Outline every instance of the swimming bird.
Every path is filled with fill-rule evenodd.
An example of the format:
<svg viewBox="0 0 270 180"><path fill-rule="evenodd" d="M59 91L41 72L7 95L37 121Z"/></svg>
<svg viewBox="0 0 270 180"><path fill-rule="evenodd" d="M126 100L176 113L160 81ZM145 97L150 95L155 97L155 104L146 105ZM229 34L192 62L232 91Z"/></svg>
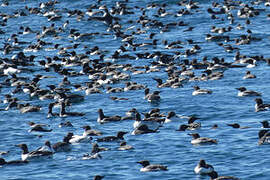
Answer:
<svg viewBox="0 0 270 180"><path fill-rule="evenodd" d="M35 106L31 105L28 103L24 104L17 104L17 108L19 109L21 113L36 112L40 111L41 110L41 106Z"/></svg>
<svg viewBox="0 0 270 180"><path fill-rule="evenodd" d="M147 101L153 103L161 101L159 100L161 99L159 93L160 95L160 91L155 91L151 94L148 94L147 97Z"/></svg>
<svg viewBox="0 0 270 180"><path fill-rule="evenodd" d="M200 143L200 145L207 144L217 144L217 140L206 137L199 137L201 136L197 133L193 133L191 134L187 134L193 137L192 141L191 139L191 144L195 145L199 145Z"/></svg>
<svg viewBox="0 0 270 180"><path fill-rule="evenodd" d="M243 96L261 96L261 93L255 92L257 91L249 90L248 90L244 87L240 87L235 89L239 90L238 95L238 96L242 97Z"/></svg>
<svg viewBox="0 0 270 180"><path fill-rule="evenodd" d="M108 151L109 149L110 148L100 147L95 141L92 145L92 149L91 154L95 154L102 151Z"/></svg>
<svg viewBox="0 0 270 180"><path fill-rule="evenodd" d="M72 123L69 121L65 122L62 122L57 126L61 128L64 127L73 127Z"/></svg>
<svg viewBox="0 0 270 180"><path fill-rule="evenodd" d="M270 135L269 130L260 130L258 134L259 139L258 144L259 145L265 144L269 144L270 142Z"/></svg>
<svg viewBox="0 0 270 180"><path fill-rule="evenodd" d="M201 123L199 122L193 122L198 119L201 119L199 118L194 115L190 116L188 118L188 125L187 123L188 128L186 129L191 130L199 129L201 127Z"/></svg>
<svg viewBox="0 0 270 180"><path fill-rule="evenodd" d="M43 151L44 152L45 151L52 152L52 149L50 141L46 140L48 141L45 141L44 145L36 149L35 151Z"/></svg>
<svg viewBox="0 0 270 180"><path fill-rule="evenodd" d="M242 129L246 129L250 127L247 126L243 127L239 127L241 126L237 123L232 123L234 124L227 124L227 125L237 129L237 128Z"/></svg>
<svg viewBox="0 0 270 180"><path fill-rule="evenodd" d="M21 158L23 161L28 160L37 160L45 158L52 158L53 153L50 151L40 151L36 150L31 152L28 151L28 148L26 144L18 144L17 146L21 148L23 152L22 153Z"/></svg>
<svg viewBox="0 0 270 180"><path fill-rule="evenodd" d="M212 94L212 91L210 90L205 89L201 89L199 88L201 87L197 86L192 87L194 88L194 91L192 93L193 96L205 94Z"/></svg>
<svg viewBox="0 0 270 180"><path fill-rule="evenodd" d="M137 111L138 112L136 108L133 108L131 109L125 113L127 115L124 117L122 117L122 120L135 120L136 116Z"/></svg>
<svg viewBox="0 0 270 180"><path fill-rule="evenodd" d="M202 174L200 175L211 173L213 170L214 172L214 169L212 165L206 164L205 160L201 159L194 169L194 172L197 174Z"/></svg>
<svg viewBox="0 0 270 180"><path fill-rule="evenodd" d="M189 121L189 124L184 124L180 125L178 129L175 131L180 131L191 130L195 130L200 128L201 127L201 123L194 123L194 120L191 124L191 121Z"/></svg>
<svg viewBox="0 0 270 180"><path fill-rule="evenodd" d="M95 175L93 180L101 180L106 176L97 175Z"/></svg>
<svg viewBox="0 0 270 180"><path fill-rule="evenodd" d="M117 116L105 116L102 109L99 109L98 112L99 115L97 119L97 122L101 124L105 123L110 122L120 121L121 120L121 116L115 115Z"/></svg>
<svg viewBox="0 0 270 180"><path fill-rule="evenodd" d="M261 128L270 128L269 124L267 120L262 121L260 123L264 126Z"/></svg>
<svg viewBox="0 0 270 180"><path fill-rule="evenodd" d="M98 159L102 159L102 157L99 153L91 154L85 153L87 154L83 154L82 160Z"/></svg>
<svg viewBox="0 0 270 180"><path fill-rule="evenodd" d="M183 125L180 125L178 129L175 131L183 131L187 130L189 126L185 124L181 124Z"/></svg>
<svg viewBox="0 0 270 180"><path fill-rule="evenodd" d="M217 129L219 127L217 126L219 125L215 124L210 128L213 129Z"/></svg>
<svg viewBox="0 0 270 180"><path fill-rule="evenodd" d="M99 131L92 129L90 129L92 128L88 125L81 127L84 129L84 133L82 134L85 136L100 136L103 134L101 133L103 132Z"/></svg>
<svg viewBox="0 0 270 180"><path fill-rule="evenodd" d="M123 150L121 151L125 150L129 150L134 149L134 147L130 145L127 145L126 141L122 141L121 143L120 141L120 147L119 145L118 150Z"/></svg>
<svg viewBox="0 0 270 180"><path fill-rule="evenodd" d="M164 123L168 123L176 120L179 120L179 118L174 111L170 111L170 113L169 111L165 119Z"/></svg>
<svg viewBox="0 0 270 180"><path fill-rule="evenodd" d="M110 100L111 99L115 101L125 100L129 100L129 98L120 98L122 97L118 98L120 97L110 96Z"/></svg>
<svg viewBox="0 0 270 180"><path fill-rule="evenodd" d="M158 132L157 129L158 131L158 126L157 128L153 130L148 128L149 127L145 124L141 124L133 130L131 134L133 135L142 134L154 133Z"/></svg>
<svg viewBox="0 0 270 180"><path fill-rule="evenodd" d="M100 138L97 139L98 142L110 142L115 141L124 140L124 137L123 137L126 133L127 135L127 132L119 131L118 133L117 131L117 136L108 136Z"/></svg>
<svg viewBox="0 0 270 180"><path fill-rule="evenodd" d="M140 164L143 166L140 170L142 172L158 171L165 171L169 170L166 168L168 167L163 165L157 164L149 164L151 163L147 160L143 160L136 162Z"/></svg>
<svg viewBox="0 0 270 180"><path fill-rule="evenodd" d="M147 128L154 129L158 129L161 125L161 123L163 123L165 119L164 118L162 122L157 120L159 119L157 118L150 118L148 117L143 120L142 120L139 112L136 112L135 116L135 120L133 124L133 128L135 129L144 124L145 125L147 125ZM143 126L142 128L144 128ZM155 121L156 120L158 121Z"/></svg>
<svg viewBox="0 0 270 180"><path fill-rule="evenodd" d="M110 13L107 7L106 6L102 6L98 9L103 10L105 11L103 15L104 16L95 16L97 17L91 16L87 19L90 20L95 20L102 21L106 24L110 26L112 25L114 19L115 21L116 17L113 17Z"/></svg>
<svg viewBox="0 0 270 180"><path fill-rule="evenodd" d="M31 126L31 128L28 132L36 131L41 132L51 132L52 130L53 129L48 129L48 126L50 125L44 124L38 124L30 121L30 122L27 123Z"/></svg>
<svg viewBox="0 0 270 180"><path fill-rule="evenodd" d="M66 152L71 151L71 143L69 142L73 135L72 133L68 133L67 136L64 137L62 142L58 142L52 145L52 149L53 147L54 152Z"/></svg>
<svg viewBox="0 0 270 180"><path fill-rule="evenodd" d="M257 112L267 110L270 108L270 104L264 104L262 99L260 98L256 98L255 101L256 102L255 107L255 112Z"/></svg>
<svg viewBox="0 0 270 180"><path fill-rule="evenodd" d="M24 160L15 160L7 161L3 158L0 158L0 166L5 165L19 165L26 164L30 161Z"/></svg>
<svg viewBox="0 0 270 180"><path fill-rule="evenodd" d="M71 136L71 135L73 136L69 139L69 143L73 144L80 143L88 143L92 141L90 140L94 139L86 134L80 135L74 135L73 133L67 136Z"/></svg>
<svg viewBox="0 0 270 180"><path fill-rule="evenodd" d="M60 117L75 116L84 116L85 114L86 113L78 112L66 112L65 107L66 107L66 103L65 102L61 102L61 106L59 115Z"/></svg>
<svg viewBox="0 0 270 180"><path fill-rule="evenodd" d="M171 83L169 82L165 82L163 83L162 79L158 78L153 78L153 80L154 80L158 83L157 86L158 88L169 87L171 86Z"/></svg>
<svg viewBox="0 0 270 180"><path fill-rule="evenodd" d="M257 77L253 74L252 75L250 71L246 71L246 73L244 77L242 78L245 79L253 79Z"/></svg>
<svg viewBox="0 0 270 180"><path fill-rule="evenodd" d="M206 175L210 176L211 180L238 180L240 179L232 176L218 176L218 173L215 171L213 171L209 173Z"/></svg>

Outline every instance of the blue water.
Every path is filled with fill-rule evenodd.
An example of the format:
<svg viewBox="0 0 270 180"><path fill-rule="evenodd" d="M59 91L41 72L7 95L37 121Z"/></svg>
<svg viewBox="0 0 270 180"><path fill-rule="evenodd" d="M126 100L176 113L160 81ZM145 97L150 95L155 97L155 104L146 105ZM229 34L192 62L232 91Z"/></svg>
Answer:
<svg viewBox="0 0 270 180"><path fill-rule="evenodd" d="M98 144L111 149L101 153L102 159L82 160L83 154L91 152L91 143L74 145L71 152L58 153L50 160L30 163L22 166L5 166L0 169L0 179L32 179L90 179L97 174L105 175L105 179L117 180L126 179L132 180L145 179L209 179L209 177L201 176L194 174L193 170L200 159L205 159L207 163L211 164L220 175L232 175L244 179L269 179L270 175L268 157L270 146L258 146L258 132L261 126L260 121L268 120L269 112L254 112L254 97L237 98L237 87L244 86L250 89L261 92L263 100L270 102L269 84L270 68L263 62L259 62L255 68L249 70L258 77L254 79L242 80L247 68L239 68L229 69L224 72L224 78L219 80L202 82L188 82L181 88L176 89L166 88L158 89L152 77L168 78L162 67L160 72L146 74L132 75L131 81L146 85L152 90L161 90L161 101L157 104L148 103L144 98L144 90L112 94L113 96L130 98L126 101L113 101L109 98L111 94L95 94L86 96L84 101L73 105L67 110L87 113L84 117L47 118L47 106L52 100L41 101L24 94L16 94L19 100L42 106L42 111L35 113L21 114L18 110L0 111L0 151L11 151L6 155L1 156L7 160L20 159L21 150L14 145L25 142L31 150L43 145L44 141L59 142L68 131L77 134L83 133L82 126L88 124L94 129L98 129L106 135L114 135L120 130L131 132L133 121L125 121L100 125L96 122L98 109L103 108L105 115L119 115L124 116L126 111L134 107L140 112L146 112L153 108L160 108L163 113L174 110L177 114L184 115L196 114L201 118L202 128L196 131L202 136L218 139L218 145L194 146L190 143L191 137L185 132L179 132L175 131L181 124L186 123L185 119L167 124L160 128L159 133L134 136L130 134L125 135L125 140L135 148L129 151L118 151L119 144L114 142ZM232 62L235 53L227 53L214 42L206 42L204 38L213 24L218 27L233 26L233 31L224 34L234 38L246 33L247 28L253 32L253 36L264 38L260 41L239 46L241 54L249 56L257 55L270 56L269 45L269 21L266 15L270 13L270 9L262 4L254 7L265 9L260 15L251 19L251 25L245 25L245 19L239 19L236 14L239 7L232 11L236 18L235 23L230 25L225 15L218 15L225 21L210 19L210 15L206 11L212 4L208 1L198 1L200 9L190 11L195 14L178 17L171 15L161 18L151 17L156 13L157 9L146 10L146 15L150 18L155 18L164 23L183 21L194 27L193 31L183 32L188 26L179 26L171 28L169 32L160 33L160 28L146 29L146 34L136 35L136 42L144 42L151 32L157 33L154 38L158 38L158 44L156 48L149 47L137 49L136 53L159 51L166 53L177 51L183 52L192 45L183 44L184 49L176 50L167 50L161 42L166 39L170 42L180 40L184 42L188 39L193 39L202 49L199 53L187 58L200 60L206 55L210 61L214 56L224 58L228 62ZM115 38L112 32L106 32L108 26L103 23L96 21L87 21L87 14L81 21L77 21L75 16L67 17L67 10L79 9L84 12L95 2L84 0L75 1L67 0L63 0L54 6L63 19L54 23L56 27L60 27L67 20L71 21L65 32L59 34L60 40L49 37L43 38L47 42L59 43L63 47L69 46L73 43L81 43L76 52L85 54L84 46L91 48L97 45L103 50L108 51L105 57L106 61L111 61L110 57L116 49L122 45L121 38ZM6 33L0 36L1 48L13 33L19 32L19 26L28 26L35 31L40 31L42 27L51 25L44 16L31 14L27 16L8 19L7 26L0 28ZM44 72L38 62L48 56L54 57L58 51L49 51L41 50L37 52L26 52L25 55L36 55L35 66L31 67L35 73L23 72L17 75L30 77L34 74L38 74L54 76L55 78L41 80L40 87L46 89L48 84L59 84L63 77L53 72ZM23 10L25 6L32 7L38 7L39 3L45 1L20 1L10 0L8 7L0 7L0 12L9 14ZM153 163L160 163L168 166L168 171L143 173L139 171L141 166L135 162L146 159ZM79 29L80 33L93 32L105 32L109 35L97 35L85 41L75 41L67 36L71 28ZM49 133L28 133L28 121L50 124L53 131ZM119 16L123 30L136 24L127 22L129 20L136 21L141 13L139 9L131 8L136 14ZM119 64L150 65L151 59L140 59L136 60L122 59L113 62ZM213 95L191 96L194 85L213 90ZM168 12L175 14L181 7L177 5L177 1L153 1L159 4L168 3L166 8ZM152 1L143 1L135 0L128 3L128 7L145 7ZM69 77L71 83L82 83L88 81L88 75L76 77ZM17 36L20 41L36 42L35 34ZM237 122L242 126L249 126L249 129L233 129L225 124ZM71 120L74 128L58 128L59 123ZM11 92L15 87L3 87L1 91L1 99L4 100L4 95ZM110 8L115 5L116 1L103 0L101 4L106 4ZM239 23L244 26L245 30L238 30L234 27ZM1 56L10 58L17 51ZM210 129L213 124L219 124L219 129ZM124 87L124 81L112 86ZM79 73L82 67L71 67ZM200 75L203 70L194 70L196 75ZM1 103L1 108L5 108L6 104ZM134 51L126 53L134 56ZM98 56L89 56L93 59ZM5 80L2 76L1 83ZM131 33L130 29L127 33Z"/></svg>

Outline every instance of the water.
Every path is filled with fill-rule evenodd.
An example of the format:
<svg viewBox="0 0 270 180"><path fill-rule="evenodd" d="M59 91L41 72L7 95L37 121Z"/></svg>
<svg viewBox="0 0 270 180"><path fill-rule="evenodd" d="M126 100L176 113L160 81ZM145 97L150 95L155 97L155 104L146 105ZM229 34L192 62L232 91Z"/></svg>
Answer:
<svg viewBox="0 0 270 180"><path fill-rule="evenodd" d="M218 145L194 146L190 144L191 137L185 132L179 132L175 131L185 120L169 123L160 128L159 133L133 136L129 133L124 137L128 144L134 146L135 150L125 151L117 151L119 143L98 143L103 146L111 149L101 153L102 160L81 160L82 154L91 152L91 144L82 144L74 145L71 152L55 154L52 160L31 163L21 166L5 166L0 169L2 179L90 179L97 174L105 175L105 179L127 179L131 180L144 179L210 179L203 176L195 175L193 170L200 159L205 159L207 163L211 164L220 175L232 175L244 179L269 179L270 171L267 157L269 150L269 146L257 146L258 139L257 134L260 129L260 121L267 120L269 112L254 112L254 97L238 98L236 88L242 86L262 93L262 98L269 102L270 96L268 89L270 72L270 67L263 62L259 62L255 68L249 69L258 77L254 79L242 80L247 68L239 68L229 69L224 72L224 78L215 81L199 82L189 82L182 88L175 89L167 88L158 89L152 77L168 78L163 67L160 72L145 74L133 75L131 80L148 86L152 90L161 90L161 102L157 104L150 104L143 99L145 91L141 90L112 94L117 97L128 97L129 101L113 101L109 98L111 94L96 94L85 96L85 101L71 106L68 110L87 113L84 117L46 118L47 106L52 100L41 101L24 94L16 94L19 100L42 106L42 111L35 113L21 114L18 110L0 111L1 118L0 123L0 151L11 151L2 157L8 160L20 159L21 150L14 145L25 142L31 150L41 146L46 139L57 143L68 131L80 135L83 131L82 126L88 124L93 128L102 131L105 135L114 135L120 130L131 132L133 121L126 121L101 125L96 122L98 109L103 108L105 115L124 115L126 111L135 106L141 113L157 107L163 112L174 111L178 114L188 115L196 114L201 118L202 128L197 131L202 136L218 139ZM199 1L199 9L190 11L194 14L178 17L171 15L160 18L153 17L157 9L146 10L146 15L165 23L183 21L194 27L193 31L183 32L188 26L171 27L169 32L160 33L160 27L147 29L146 34L135 35L136 43L144 42L151 32L157 33L154 38L158 39L158 45L154 49L150 46L143 48L138 48L136 53L160 51L167 53L178 51L183 52L192 45L184 44L183 49L166 50L161 42L165 39L169 42L180 40L184 42L188 39L193 39L202 49L199 53L187 58L200 60L206 55L210 61L214 55L231 63L235 53L226 53L216 42L205 42L205 35L210 32L211 26L224 27L230 24L225 15L219 15L217 20L212 20L206 11L211 5L209 1ZM56 39L50 36L43 39L47 42L59 43L61 47L70 46L72 42L81 44L75 52L83 53L96 45L107 52L105 58L109 58L122 43L120 38L115 38L112 32L106 32L108 26L103 23L95 21L87 21L87 14L81 21L77 21L75 17L67 17L67 10L81 9L84 13L93 2L84 0L76 1L64 0L54 6L62 17L60 21L55 22L55 26L59 27L68 19L70 23L67 30L59 34L62 38ZM235 23L230 25L234 30L225 34L233 38L238 37L249 29L253 32L253 36L263 38L261 41L239 46L241 53L249 56L258 55L269 57L269 28L267 16L269 8L261 4L254 7L264 9L259 16L250 19L251 25L245 25L245 19L236 18ZM26 16L8 19L7 26L0 28L7 33L0 35L1 48L12 34L19 32L19 26L28 26L35 31L40 31L41 27L51 25L44 16L35 14ZM48 51L43 50L36 52L26 52L25 55L36 55L35 66L31 67L34 73L24 72L17 75L30 77L34 74L38 74L55 76L55 78L40 80L40 88L47 89L46 85L60 83L63 77L53 72L44 72L38 62L48 56L54 57L58 51ZM25 11L24 6L37 7L41 1L17 1L11 0L8 7L0 7L1 13L11 14L17 11ZM169 171L144 173L139 172L140 166L135 162L146 159L153 163L160 163L168 166ZM79 29L80 33L99 32L105 32L109 34L94 36L85 41L76 41L67 37L70 28ZM49 133L28 133L28 121L50 124L53 131ZM128 20L136 21L141 13L139 9L133 8L134 14L119 17L123 29L133 26ZM117 64L150 65L151 59L145 59L133 60L124 59L113 62ZM213 95L197 96L191 96L194 84L213 91ZM181 7L175 4L179 1L153 1L157 4L168 3L166 9L169 13L176 13ZM36 42L35 34L17 36L19 41ZM128 2L128 7L145 7L150 1L137 1ZM72 83L82 83L88 81L87 75L78 77L68 77ZM243 126L250 126L250 129L233 129L225 124L236 122ZM74 128L58 128L59 123L71 120ZM15 87L2 87L1 99L4 99L4 94L10 93ZM115 5L116 1L106 1L101 2L110 8ZM238 30L234 27L239 23L244 26L245 30ZM210 129L213 124L219 124L218 130ZM9 58L16 53L16 51L6 55L1 56ZM71 67L79 73L82 67ZM194 70L196 75L200 75L203 70ZM124 82L112 86L124 87ZM236 16L238 7L231 12ZM5 108L6 104L1 103L1 108ZM129 54L134 56L134 52L126 52ZM89 56L93 59L98 56ZM132 30L127 30L128 35ZM1 77L2 82L6 79ZM85 45L89 49L84 49Z"/></svg>

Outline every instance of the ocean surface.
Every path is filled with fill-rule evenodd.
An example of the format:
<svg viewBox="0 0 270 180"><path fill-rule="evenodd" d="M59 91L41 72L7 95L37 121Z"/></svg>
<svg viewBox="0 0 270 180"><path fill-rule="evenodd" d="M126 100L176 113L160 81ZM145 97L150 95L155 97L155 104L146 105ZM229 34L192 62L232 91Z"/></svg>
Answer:
<svg viewBox="0 0 270 180"><path fill-rule="evenodd" d="M161 67L159 72L132 75L130 71L124 71L132 76L130 80L145 85L152 91L159 90L161 98L159 103L149 103L144 98L144 90L137 90L111 94L107 94L105 89L101 89L104 93L87 95L82 91L76 92L72 88L72 93L78 93L86 97L83 102L73 104L66 110L86 113L83 117L47 118L48 104L55 100L46 100L42 101L25 93L12 94L22 102L42 106L41 112L23 113L14 108L7 111L0 111L0 151L9 151L9 153L1 156L7 160L21 159L21 149L14 145L21 143L26 143L31 151L42 145L48 140L53 143L60 141L69 132L76 134L83 134L83 125L89 125L94 129L102 131L104 136L115 135L119 130L130 132L124 136L126 143L133 146L134 150L118 151L119 142L100 142L99 145L111 149L100 153L103 159L82 160L83 154L91 152L92 143L83 143L72 145L72 152L55 153L52 159L34 162L17 166L4 166L0 168L0 179L32 180L71 179L69 180L92 179L96 174L104 175L106 179L115 180L164 179L168 180L187 179L198 180L209 179L209 177L196 175L193 170L200 159L205 159L207 163L211 164L220 175L230 175L247 180L267 180L270 176L270 165L268 157L270 146L266 145L258 146L258 133L261 128L260 121L269 120L269 111L255 112L255 97L238 97L236 88L243 86L249 89L262 93L262 98L266 103L270 101L270 67L263 61L257 61L257 65L253 68L229 68L224 71L224 77L218 80L198 81L191 81L186 83L180 88L157 88L157 83L151 78L160 78L164 80L168 78L165 67ZM236 6L231 11L235 19L232 25L225 14L217 15L218 19L211 19L211 15L206 10L212 6L212 1L202 0L198 2L199 9L190 9L191 15L175 16L178 11L187 7L176 4L180 1L152 1L130 0L126 5L133 14L121 15L114 15L120 18L119 22L124 33L129 35L139 27L146 32L134 35L134 43L153 42L147 39L150 33L157 33L153 38L158 40L156 46L138 47L135 52L127 46L128 51L124 53L136 57L135 53L152 53L158 51L168 54L183 52L194 45L187 43L187 39L191 39L202 48L197 54L186 57L182 55L175 59L175 63L180 63L185 59L197 59L200 63L205 55L210 62L213 57L224 58L226 62L233 62L236 50L231 53L227 52L215 42L205 40L206 35L210 32L211 26L222 27L232 26L232 30L223 34L233 39L245 34L248 29L252 31L252 37L261 38L261 40L237 46L234 41L227 42L219 41L239 48L240 55L270 57L270 29L268 15L270 11L263 3L252 5L250 1L242 1L260 10L258 16L249 18L250 24L246 24L246 18L237 18L237 12L242 6ZM52 76L52 78L44 79L38 83L40 88L48 89L47 85L51 84L58 85L64 77L52 71L46 72L39 62L47 57L59 56L56 50L50 51L44 50L58 43L63 48L79 42L79 47L75 50L77 54L83 53L97 45L105 54L105 61L120 64L131 64L135 66L151 65L156 59L146 59L142 58L134 59L125 58L119 59L111 59L112 54L124 43L121 38L115 36L105 23L95 20L88 21L88 14L78 20L77 16L68 16L68 11L78 9L85 13L92 4L106 5L110 10L118 2L114 0L102 0L100 4L95 1L81 0L60 0L54 7L56 14L63 16L60 20L52 22L41 14L29 14L25 7L39 7L40 3L45 1L34 1L10 0L8 6L0 7L0 13L12 15L16 12L26 12L27 16L12 17L7 20L6 26L0 27L5 33L0 35L0 47L3 48L12 34L21 32L20 26L29 27L34 31L41 31L43 26L49 27L54 22L56 28L62 27L65 21L69 19L69 24L65 30L57 35L60 37L46 36L42 40L53 43L36 52L24 52L26 56L35 55L34 65L26 68L33 71L23 71L16 76L31 78L37 74ZM159 108L162 113L173 111L180 115L190 116L194 114L199 117L202 127L195 131L180 132L175 130L182 124L188 123L185 118L162 125L157 133L138 135L131 135L134 120L129 120L103 124L97 123L98 111L99 107L103 109L105 115L117 115L124 116L126 112L132 108L136 108L140 113L149 111L154 108ZM170 14L163 17L156 17L158 8L151 8L144 10L149 19L155 19L165 24L182 21L189 25L185 26L173 26L163 33L160 26L146 28L136 23L142 13L139 8L145 8L152 3L159 5L166 4L165 10ZM24 41L29 43L19 45L22 49L5 54L1 53L1 58L10 58L31 44L36 43L36 33L18 34L19 41ZM193 146L190 142L192 138L187 133L198 132L201 136L217 139L218 145ZM136 162L144 159L148 160L154 164L160 164L168 166L168 171L148 172L140 172L141 165ZM49 124L53 131L49 132L29 133L28 121ZM101 34L78 40L68 37L70 29L78 29L80 33L91 33L98 32ZM214 91L211 95L192 96L193 89L195 85ZM68 78L72 84L83 84L89 80L88 75L82 75ZM172 42L178 40L183 42L180 49L166 49L162 41ZM4 100L4 95L12 92L16 87L2 85L0 99ZM249 129L235 129L226 125L230 123L238 123L242 126L249 126ZM244 80L243 77L248 69L258 78ZM59 128L59 124L70 120L74 127L67 127ZM117 101L111 100L110 96L124 97L129 100ZM117 87L124 87L125 80L110 86ZM74 66L70 69L78 72L82 71L82 66ZM196 76L200 76L205 69L200 70L193 70ZM235 29L239 23L244 28L241 30ZM0 108L4 109L8 105L1 102ZM98 58L98 55L89 55L90 59ZM189 27L194 27L193 31L184 31ZM217 129L210 129L215 124L219 125ZM46 9L40 9L43 13L51 9ZM2 84L7 77L0 78ZM58 112L60 108L54 108L54 112ZM216 1L222 5L223 1ZM181 70L179 64L177 68Z"/></svg>

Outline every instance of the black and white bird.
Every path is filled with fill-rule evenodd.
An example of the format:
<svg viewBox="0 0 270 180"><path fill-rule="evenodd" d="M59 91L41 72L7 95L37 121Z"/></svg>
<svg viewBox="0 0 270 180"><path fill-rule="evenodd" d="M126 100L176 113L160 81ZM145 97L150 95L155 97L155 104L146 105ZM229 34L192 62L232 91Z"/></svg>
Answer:
<svg viewBox="0 0 270 180"><path fill-rule="evenodd" d="M213 171L207 174L209 177L210 175L210 179L213 180L238 180L240 179L232 176L218 176L218 173L215 171Z"/></svg>
<svg viewBox="0 0 270 180"><path fill-rule="evenodd" d="M123 137L126 133L127 135L127 132L119 131L117 134L117 136L108 136L100 138L97 139L98 142L108 142L117 141L124 140L124 137Z"/></svg>
<svg viewBox="0 0 270 180"><path fill-rule="evenodd" d="M201 136L197 133L193 133L191 134L187 134L193 137L192 141L191 139L191 144L196 145L211 144L217 144L217 140L206 137L199 137Z"/></svg>
<svg viewBox="0 0 270 180"><path fill-rule="evenodd" d="M270 108L270 104L264 104L262 99L260 98L256 98L255 101L256 102L255 107L255 112L264 111L269 109Z"/></svg>
<svg viewBox="0 0 270 180"><path fill-rule="evenodd" d="M239 96L241 97L246 96L261 96L261 93L251 90L248 90L244 87L240 87L235 89L239 90L238 95Z"/></svg>
<svg viewBox="0 0 270 180"><path fill-rule="evenodd" d="M212 94L212 91L207 89L202 89L198 86L194 86L193 89L194 87L194 91L192 93L193 96L205 94Z"/></svg>
<svg viewBox="0 0 270 180"><path fill-rule="evenodd" d="M121 116L116 115L114 116L105 116L102 109L99 109L98 111L98 115L97 122L101 124L105 123L110 122L120 121L121 120Z"/></svg>
<svg viewBox="0 0 270 180"><path fill-rule="evenodd" d="M201 159L194 169L194 171L196 174L200 174L202 175L210 173L213 171L214 171L214 170L213 166L206 163L204 159Z"/></svg>
<svg viewBox="0 0 270 180"><path fill-rule="evenodd" d="M157 164L149 164L151 163L147 160L143 160L136 162L140 164L143 166L140 170L142 172L158 171L165 171L169 170L166 168L168 167L163 165Z"/></svg>
<svg viewBox="0 0 270 180"><path fill-rule="evenodd" d="M38 160L52 158L53 154L53 152L49 151L43 151L37 150L30 152L29 153L28 148L26 144L18 144L17 146L21 148L22 150L21 158L23 161L28 160L30 161L34 160Z"/></svg>
<svg viewBox="0 0 270 180"><path fill-rule="evenodd" d="M30 161L24 160L15 160L7 161L3 158L0 158L0 166L7 165L20 165L28 163Z"/></svg>

